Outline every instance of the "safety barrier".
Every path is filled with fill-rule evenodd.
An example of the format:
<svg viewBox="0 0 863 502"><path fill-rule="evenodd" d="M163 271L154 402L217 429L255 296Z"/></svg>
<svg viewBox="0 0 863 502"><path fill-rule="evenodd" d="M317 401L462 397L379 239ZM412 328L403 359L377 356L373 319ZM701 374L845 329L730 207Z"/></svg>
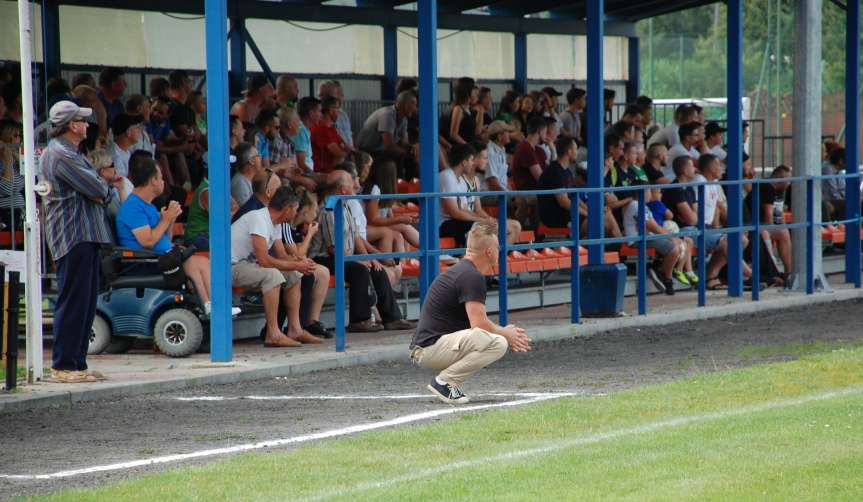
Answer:
<svg viewBox="0 0 863 502"><path fill-rule="evenodd" d="M421 235L421 247L415 251L345 256L344 250L344 201L377 199L418 200L421 211L420 226L439 208L438 199L445 197L497 197L499 236L506 236L507 197L516 196L568 194L575 201L579 194L627 192L638 192L638 236L581 238L578 204L571 204L570 239L555 242L570 248L571 323L580 323L580 246L599 246L600 253L606 244L626 244L635 242L638 250L636 273L638 315L647 315L647 292L646 281L648 242L673 237L693 237L696 241L699 283L697 294L697 306L706 306L706 257L705 239L708 234L741 234L752 232L752 286L751 295L753 302L760 299L759 270L761 230L778 229L806 229L806 294L814 293L814 239L816 227L844 224L846 228L846 269L853 271L848 278L857 288L861 287L861 256L860 251L861 217L859 204L848 204L849 219L837 221L815 221L814 193L817 182L832 179L860 180L860 173L844 174L782 178L785 183L805 183L806 213L803 221L777 224L763 224L760 220L760 184L773 183L778 179L757 179L695 182L676 184L674 188L693 187L697 192L697 200L704 201L706 185L739 186L742 200L743 185L753 185L750 200L753 218L751 224L721 228L706 228L704 204L698 204L698 222L696 228L669 234L647 234L645 218L645 189L669 189L671 185L643 185L622 187L578 188L508 192L428 193L367 195L340 195L327 197L325 209L334 211L335 284L344 284L344 266L345 262L377 259L416 258L420 259L420 302L439 269L438 258L442 255L463 255L465 248L438 249L438 240ZM548 243L507 244L501 237L498 263L499 289L499 321L502 326L508 324L507 291L507 259L509 251L527 251L548 248ZM345 347L345 289L339 286L336 290L336 352L343 352Z"/></svg>

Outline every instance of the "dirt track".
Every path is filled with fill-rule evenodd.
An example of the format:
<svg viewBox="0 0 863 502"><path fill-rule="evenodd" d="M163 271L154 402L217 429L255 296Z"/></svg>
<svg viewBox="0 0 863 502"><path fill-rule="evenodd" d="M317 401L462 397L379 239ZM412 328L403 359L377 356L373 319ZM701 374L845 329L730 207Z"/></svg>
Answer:
<svg viewBox="0 0 863 502"><path fill-rule="evenodd" d="M60 408L0 415L5 430L1 436L0 474L39 474L300 435L441 408L432 399L381 400L311 400L267 401L236 399L217 401L178 401L176 397L207 396L213 397L350 395L371 396L421 394L432 373L403 364L381 364L278 379L222 386L203 387L172 394L157 394ZM801 344L819 342L830 344L856 343L863 337L860 327L862 300L756 315L701 321L656 328L632 329L538 345L531 354L508 355L464 387L474 402L490 403L514 398L480 395L489 392L560 392L601 393L707 372L796 357ZM168 465L53 480L0 481L0 498L46 492L65 487L92 486L178 465Z"/></svg>

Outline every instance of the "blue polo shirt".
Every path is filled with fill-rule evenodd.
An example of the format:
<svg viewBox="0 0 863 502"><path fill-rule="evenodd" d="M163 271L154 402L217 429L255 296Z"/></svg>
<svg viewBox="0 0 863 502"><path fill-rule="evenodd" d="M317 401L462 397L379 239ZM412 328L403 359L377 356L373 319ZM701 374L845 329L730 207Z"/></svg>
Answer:
<svg viewBox="0 0 863 502"><path fill-rule="evenodd" d="M136 194L132 193L121 206L116 219L117 236L119 244L124 247L135 249L145 249L137 240L133 233L134 229L146 226L152 228L156 227L160 220L160 213L154 205L143 200ZM166 232L161 238L151 249L161 255L167 252L173 247Z"/></svg>

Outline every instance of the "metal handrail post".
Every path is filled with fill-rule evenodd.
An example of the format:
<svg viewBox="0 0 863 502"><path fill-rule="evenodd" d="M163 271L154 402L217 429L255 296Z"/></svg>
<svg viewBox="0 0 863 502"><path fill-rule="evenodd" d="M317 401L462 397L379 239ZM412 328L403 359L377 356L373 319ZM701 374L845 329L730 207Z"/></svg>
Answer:
<svg viewBox="0 0 863 502"><path fill-rule="evenodd" d="M705 205L703 202L705 199L705 187L703 184L698 186L697 200L702 201L698 205L698 217L697 254L699 283L698 292L698 306L702 307L706 305L706 284L709 280L706 276L706 251L705 247L706 243L705 232L706 228L705 215Z"/></svg>
<svg viewBox="0 0 863 502"><path fill-rule="evenodd" d="M333 208L334 226L334 255L336 306L335 305L336 329L336 352L344 352L345 348L345 292L344 269L345 245L343 236L344 230L344 210L343 201L337 199Z"/></svg>
<svg viewBox="0 0 863 502"><path fill-rule="evenodd" d="M507 271L507 241L506 237L507 223L507 197L505 194L497 197L499 239L498 272L499 282L498 291L499 313L499 323L502 327L508 325L508 294Z"/></svg>
<svg viewBox="0 0 863 502"><path fill-rule="evenodd" d="M639 240L638 247L639 251L637 263L637 283L638 311L639 315L646 315L647 311L646 271L647 236L646 221L645 190L641 189L638 193L638 232Z"/></svg>

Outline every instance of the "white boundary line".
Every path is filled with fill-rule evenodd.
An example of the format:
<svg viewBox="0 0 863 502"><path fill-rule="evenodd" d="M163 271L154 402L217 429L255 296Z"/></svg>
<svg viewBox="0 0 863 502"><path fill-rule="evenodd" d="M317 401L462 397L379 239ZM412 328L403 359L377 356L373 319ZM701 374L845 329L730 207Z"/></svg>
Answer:
<svg viewBox="0 0 863 502"><path fill-rule="evenodd" d="M359 483L346 489L326 491L310 497L299 499L305 502L316 502L337 497L342 497L376 489L387 488L400 483L434 477L444 473L487 464L520 460L530 457L552 454L571 448L617 439L626 436L643 434L682 426L697 422L716 420L801 405L813 402L863 394L863 386L854 386L842 389L785 400L752 405L726 411L697 415L682 416L653 422L630 428L621 429L554 442L555 443L523 450L514 450L494 455L458 462L443 464L418 471L412 474L394 477L374 482Z"/></svg>
<svg viewBox="0 0 863 502"><path fill-rule="evenodd" d="M346 490L324 492L302 500L315 501L380 488L384 488L400 483L434 476L443 472L495 462L517 460L527 457L553 453L576 446L592 444L629 435L644 434L663 429L677 427L696 422L715 420L848 396L863 394L863 386L855 386L842 389L785 400L764 403L721 412L677 417L628 428L556 442L550 445L523 450L517 450L471 460L436 466L410 475L395 477L375 482L358 484ZM567 396L567 394L556 394L491 404L447 408L397 417L393 419L294 437L158 457L44 474L0 474L0 479L15 480L46 480L66 478L89 474L123 470L181 461L276 447L330 438L396 426L437 417L473 411L520 406Z"/></svg>
<svg viewBox="0 0 863 502"><path fill-rule="evenodd" d="M132 461L43 474L0 474L0 479L15 480L47 480L65 478L102 472L117 471L200 458L217 456L302 443L391 427L447 415L498 408L514 407L576 394L553 394L499 403L454 407L450 406L442 409L406 415L383 421L358 425L311 434L279 439L187 453L162 456Z"/></svg>
<svg viewBox="0 0 863 502"><path fill-rule="evenodd" d="M170 399L185 402L214 402L244 400L265 401L298 401L307 400L311 401L350 400L435 400L435 396L428 394L383 395L314 395L310 396L278 395L267 396L261 395L233 396L199 396L175 397ZM472 397L515 397L522 398L545 397L566 397L576 395L575 393L565 392L494 392L479 394L471 394Z"/></svg>

